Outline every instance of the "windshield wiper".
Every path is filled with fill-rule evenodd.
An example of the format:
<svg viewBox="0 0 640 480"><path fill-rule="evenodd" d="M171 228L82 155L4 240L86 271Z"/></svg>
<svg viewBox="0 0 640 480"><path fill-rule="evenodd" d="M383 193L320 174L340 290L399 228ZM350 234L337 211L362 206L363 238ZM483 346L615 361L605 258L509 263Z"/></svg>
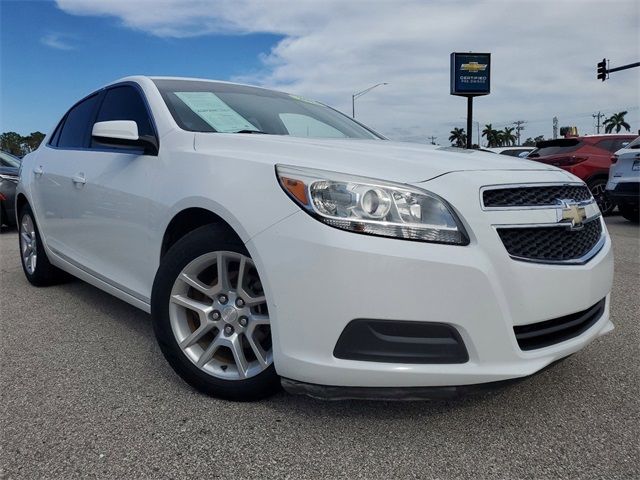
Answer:
<svg viewBox="0 0 640 480"><path fill-rule="evenodd" d="M240 130L235 132L231 132L231 133L244 134L267 134L269 133L260 130L256 130L247 129L243 130Z"/></svg>

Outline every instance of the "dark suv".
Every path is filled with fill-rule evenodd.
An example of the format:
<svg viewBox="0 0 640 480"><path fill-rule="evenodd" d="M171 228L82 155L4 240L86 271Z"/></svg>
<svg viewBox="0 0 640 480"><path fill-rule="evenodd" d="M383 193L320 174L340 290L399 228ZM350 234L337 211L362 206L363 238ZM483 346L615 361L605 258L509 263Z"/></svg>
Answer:
<svg viewBox="0 0 640 480"><path fill-rule="evenodd" d="M606 190L606 186L613 153L622 148L632 141L637 135L607 134L577 137L563 138L538 142L535 149L526 157L528 159L560 167L577 176L587 183L603 215L611 212L615 205L608 197Z"/></svg>

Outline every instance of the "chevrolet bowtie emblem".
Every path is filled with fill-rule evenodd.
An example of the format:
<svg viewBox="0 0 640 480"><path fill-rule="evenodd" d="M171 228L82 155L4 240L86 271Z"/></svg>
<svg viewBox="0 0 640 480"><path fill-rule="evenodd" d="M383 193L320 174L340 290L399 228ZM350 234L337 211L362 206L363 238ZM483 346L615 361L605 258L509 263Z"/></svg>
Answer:
<svg viewBox="0 0 640 480"><path fill-rule="evenodd" d="M462 64L460 68L461 70L476 73L480 71L484 71L487 67L487 64L480 64L477 62L468 62L470 63Z"/></svg>
<svg viewBox="0 0 640 480"><path fill-rule="evenodd" d="M572 228L580 228L587 216L585 208L572 200L560 200L561 205L559 213L559 222L565 222L570 221Z"/></svg>

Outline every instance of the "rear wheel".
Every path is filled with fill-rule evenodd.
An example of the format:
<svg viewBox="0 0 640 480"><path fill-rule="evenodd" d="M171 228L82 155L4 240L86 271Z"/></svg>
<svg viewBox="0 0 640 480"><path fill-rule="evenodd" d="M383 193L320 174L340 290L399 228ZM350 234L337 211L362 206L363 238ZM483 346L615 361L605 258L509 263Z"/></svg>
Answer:
<svg viewBox="0 0 640 480"><path fill-rule="evenodd" d="M54 266L50 263L43 246L33 213L29 205L25 205L20 211L18 228L19 232L19 241L21 258L21 262L25 276L30 283L36 286L46 286L62 282L68 278L66 274Z"/></svg>
<svg viewBox="0 0 640 480"><path fill-rule="evenodd" d="M589 182L588 186L593 196L597 203L602 215L607 215L611 213L614 209L615 205L610 198L606 191L607 179L603 178L599 178L601 179L596 179Z"/></svg>
<svg viewBox="0 0 640 480"><path fill-rule="evenodd" d="M229 235L228 229L211 224L188 234L167 252L158 271L152 293L152 314L155 332L163 354L176 372L191 385L201 391L211 395L234 400L254 400L270 395L279 388L280 383L274 367L269 313L261 281L254 264L242 242Z"/></svg>
<svg viewBox="0 0 640 480"><path fill-rule="evenodd" d="M623 217L628 220L634 223L640 223L640 210L639 206L623 205L619 205L619 209Z"/></svg>

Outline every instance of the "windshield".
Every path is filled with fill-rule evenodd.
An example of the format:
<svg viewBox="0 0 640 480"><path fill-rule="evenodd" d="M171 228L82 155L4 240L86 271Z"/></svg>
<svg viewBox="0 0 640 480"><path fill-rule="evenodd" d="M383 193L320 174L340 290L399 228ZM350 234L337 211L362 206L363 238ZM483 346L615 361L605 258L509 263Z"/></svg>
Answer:
<svg viewBox="0 0 640 480"><path fill-rule="evenodd" d="M21 163L20 159L12 155L5 152L0 151L0 166L5 167L12 167L19 168Z"/></svg>
<svg viewBox="0 0 640 480"><path fill-rule="evenodd" d="M544 157L552 155L565 154L577 150L581 143L578 139L558 139L556 140L551 140L539 142L537 144L537 148L532 151L527 157L528 158Z"/></svg>
<svg viewBox="0 0 640 480"><path fill-rule="evenodd" d="M292 95L253 87L205 81L189 80L169 80L155 79L154 82L158 88L173 117L181 128L188 131L230 133L257 133L301 137L332 138L380 139L379 135L339 112L317 102Z"/></svg>

